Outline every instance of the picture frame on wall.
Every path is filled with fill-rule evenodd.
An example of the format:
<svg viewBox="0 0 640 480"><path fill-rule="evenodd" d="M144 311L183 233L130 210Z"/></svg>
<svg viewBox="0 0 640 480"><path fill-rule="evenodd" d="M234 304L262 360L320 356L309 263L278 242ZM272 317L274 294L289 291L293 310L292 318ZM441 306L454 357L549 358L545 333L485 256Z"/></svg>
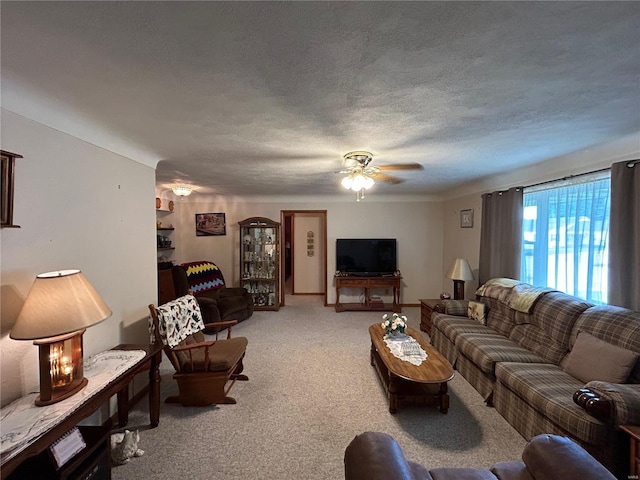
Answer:
<svg viewBox="0 0 640 480"><path fill-rule="evenodd" d="M196 236L220 236L226 235L226 224L225 213L195 213Z"/></svg>
<svg viewBox="0 0 640 480"><path fill-rule="evenodd" d="M0 168L0 179L1 183L0 190L0 227L19 227L13 223L14 188L14 181L15 159L24 157L17 154L2 150L0 150L0 157L1 161Z"/></svg>
<svg viewBox="0 0 640 480"><path fill-rule="evenodd" d="M466 209L460 211L460 227L463 228L471 228L473 227L473 223L474 211L473 209Z"/></svg>

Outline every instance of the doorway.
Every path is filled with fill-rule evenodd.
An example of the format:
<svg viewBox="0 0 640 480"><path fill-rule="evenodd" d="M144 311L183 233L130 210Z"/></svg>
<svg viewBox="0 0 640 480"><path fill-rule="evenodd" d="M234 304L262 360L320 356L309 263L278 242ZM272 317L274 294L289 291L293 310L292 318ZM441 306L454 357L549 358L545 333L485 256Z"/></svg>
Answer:
<svg viewBox="0 0 640 480"><path fill-rule="evenodd" d="M324 305L327 306L327 243L326 210L281 210L281 216L282 234L281 275L281 305L286 305L288 296L290 304L293 296L322 296Z"/></svg>

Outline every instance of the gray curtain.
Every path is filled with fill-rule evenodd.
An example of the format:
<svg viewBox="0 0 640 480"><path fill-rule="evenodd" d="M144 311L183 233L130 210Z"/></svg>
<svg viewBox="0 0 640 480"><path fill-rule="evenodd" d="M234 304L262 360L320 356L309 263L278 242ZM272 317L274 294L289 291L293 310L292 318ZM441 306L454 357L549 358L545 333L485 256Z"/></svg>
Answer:
<svg viewBox="0 0 640 480"><path fill-rule="evenodd" d="M481 285L491 278L504 277L520 280L523 206L523 187L515 187L505 191L498 191L482 195L482 212L480 246L479 267L479 284Z"/></svg>
<svg viewBox="0 0 640 480"><path fill-rule="evenodd" d="M611 170L611 199L610 222L608 303L640 311L640 160L613 163Z"/></svg>

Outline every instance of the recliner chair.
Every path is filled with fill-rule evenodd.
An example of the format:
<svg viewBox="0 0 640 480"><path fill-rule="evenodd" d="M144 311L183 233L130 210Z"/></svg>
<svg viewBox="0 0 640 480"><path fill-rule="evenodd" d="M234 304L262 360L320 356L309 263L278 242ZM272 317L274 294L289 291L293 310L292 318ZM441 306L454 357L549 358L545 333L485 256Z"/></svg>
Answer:
<svg viewBox="0 0 640 480"><path fill-rule="evenodd" d="M158 270L158 303L162 304L190 293L195 296L200 307L205 325L227 320L242 321L250 317L253 313L254 304L252 295L243 287L227 287L222 272L213 262L202 261L179 264L167 270ZM216 333L221 328L208 326L204 331L209 334Z"/></svg>

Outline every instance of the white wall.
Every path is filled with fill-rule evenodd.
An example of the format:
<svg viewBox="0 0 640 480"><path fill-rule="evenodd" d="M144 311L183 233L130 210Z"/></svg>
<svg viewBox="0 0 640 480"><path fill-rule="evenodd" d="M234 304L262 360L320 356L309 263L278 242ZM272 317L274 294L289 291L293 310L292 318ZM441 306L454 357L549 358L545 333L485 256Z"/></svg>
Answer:
<svg viewBox="0 0 640 480"><path fill-rule="evenodd" d="M472 299L478 286L477 280L478 276L480 232L481 218L481 194L473 194L443 202L443 237L442 266L441 277L443 281L442 290L448 292L453 297L453 280L445 277L447 270L455 258L464 258L468 260L473 272L475 280L465 282L465 298ZM473 228L461 228L460 223L460 210L473 209Z"/></svg>
<svg viewBox="0 0 640 480"><path fill-rule="evenodd" d="M109 319L88 329L84 336L85 357L113 347L120 343L148 343L147 324L147 305L156 301L155 213L154 196L155 173L152 169L5 110L1 110L2 149L23 155L16 163L14 222L22 227L0 229L1 261L1 397L2 405L38 388L37 349L30 341L15 341L9 338L9 332L17 316L36 274L57 269L80 268L114 313Z"/></svg>
<svg viewBox="0 0 640 480"><path fill-rule="evenodd" d="M178 263L201 260L211 260L221 268L227 282L235 286L239 285L239 231L238 222L252 216L261 216L280 221L280 210L327 210L327 270L328 300L330 304L335 302L335 288L333 278L335 271L335 239L340 238L397 238L399 268L403 275L402 302L417 304L419 299L439 294L442 287L442 211L441 202L427 199L394 197L377 198L370 194L365 201L357 202L350 196L342 200L334 197L318 198L281 197L277 199L269 198L208 198L195 193L176 204L173 239L176 246L174 260ZM195 236L194 218L196 213L211 213L222 212L226 213L227 235L200 237Z"/></svg>

